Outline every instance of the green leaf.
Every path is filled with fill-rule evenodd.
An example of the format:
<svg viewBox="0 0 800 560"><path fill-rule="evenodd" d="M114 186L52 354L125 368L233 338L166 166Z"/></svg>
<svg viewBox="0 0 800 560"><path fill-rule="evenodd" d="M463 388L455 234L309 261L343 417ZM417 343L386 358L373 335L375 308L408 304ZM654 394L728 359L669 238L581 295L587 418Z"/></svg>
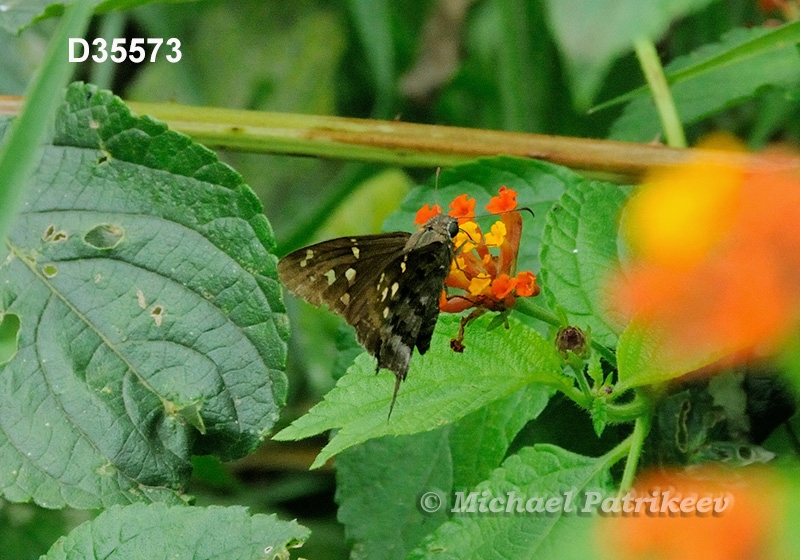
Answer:
<svg viewBox="0 0 800 560"><path fill-rule="evenodd" d="M23 209L5 243L11 255L0 268L0 312L19 317L18 353L0 369L0 487L9 501L33 500L48 507L94 508L143 500L181 501L179 492L186 483L192 454L213 454L227 460L254 450L275 422L286 393L284 366L288 328L276 274L272 235L257 199L234 171L218 161L213 153L151 119L133 117L118 98L89 86L71 85L55 127L58 146L46 146Z"/></svg>
<svg viewBox="0 0 800 560"><path fill-rule="evenodd" d="M523 558L586 558L585 553L591 550L590 530L594 521L590 516L576 514L583 506L584 492L589 491L603 491L611 487L607 461L603 458L590 458L571 453L555 446L543 444L524 448L504 461L501 467L493 472L490 479L478 485L473 492L477 511L481 497L488 503L493 498L503 498L503 513L462 511L470 508L470 492L456 494L452 504L453 518L438 528L409 558L471 558L494 559ZM560 509L551 513L529 513L524 510L527 501L533 498L542 498L545 503L548 499L561 498ZM568 494L572 495L571 506L567 504ZM520 502L511 502L511 498L520 498ZM510 503L512 511L505 513Z"/></svg>
<svg viewBox="0 0 800 560"><path fill-rule="evenodd" d="M386 231L398 230L413 231L415 215L424 204L440 204L446 213L447 207L454 198L465 193L477 199L476 215L480 217L490 214L484 208L491 198L497 195L500 187L504 185L518 193L518 207L530 209L534 215L523 213L523 228L517 266L518 270L539 270L539 249L547 212L568 186L582 180L580 176L566 168L536 160L500 156L489 158L482 158L475 161L443 170L438 180L438 189L431 184L413 190L404 201L400 211L389 217L384 225Z"/></svg>
<svg viewBox="0 0 800 560"><path fill-rule="evenodd" d="M608 423L608 411L606 398L600 397L594 399L592 402L592 410L591 412L593 429L598 438L601 437Z"/></svg>
<svg viewBox="0 0 800 560"><path fill-rule="evenodd" d="M308 538L309 530L293 521L279 521L275 515L251 514L244 507L170 507L163 504L135 504L126 507L115 506L103 512L95 519L81 525L53 545L42 560L125 560L133 558L162 558L166 557L185 560L215 558L289 558L289 549L299 547Z"/></svg>
<svg viewBox="0 0 800 560"><path fill-rule="evenodd" d="M800 83L800 56L796 47L800 39L800 21L772 29L766 28L734 29L723 35L719 43L704 46L690 54L676 59L665 67L672 95L682 122L689 124L750 99L764 86L790 87ZM646 87L631 93L637 98L627 105L622 115L614 124L610 132L610 138L638 142L649 142L661 132L656 109Z"/></svg>
<svg viewBox="0 0 800 560"><path fill-rule="evenodd" d="M505 457L509 447L520 430L531 420L536 419L546 406L553 392L551 388L538 384L530 384L505 398L496 401L466 416L453 425L450 435L450 444L453 461L453 484L456 489L470 488L487 478L493 469L497 468Z"/></svg>
<svg viewBox="0 0 800 560"><path fill-rule="evenodd" d="M452 467L448 438L449 428L443 428L424 433L395 437L387 436L362 443L341 453L336 459L338 518L345 526L347 538L354 542L351 558L384 559L404 559L423 537L447 519L446 497L452 489ZM441 507L432 512L424 510L422 505L435 506L437 499L441 499Z"/></svg>
<svg viewBox="0 0 800 560"><path fill-rule="evenodd" d="M376 92L376 106L372 112L374 118L388 118L395 90L395 56L391 30L392 22L388 0L348 0L347 4L356 31L362 44L364 56L368 63Z"/></svg>
<svg viewBox="0 0 800 560"><path fill-rule="evenodd" d="M619 327L610 323L606 316L604 305L605 283L608 275L616 264L618 252L617 243L618 214L628 195L629 188L596 181L582 181L570 187L547 215L542 241L540 278L543 292L551 306L557 306L566 311L571 325L591 332L591 338L608 347L615 346Z"/></svg>
<svg viewBox="0 0 800 560"><path fill-rule="evenodd" d="M587 108L600 88L602 81L611 65L620 55L631 51L635 38L644 37L656 41L674 20L706 6L714 0L662 0L658 1L622 0L547 0L550 27L565 61L575 104L579 109Z"/></svg>
<svg viewBox="0 0 800 560"><path fill-rule="evenodd" d="M617 354L619 381L615 388L615 393L620 393L630 388L667 381L716 362L731 352L723 349L698 347L692 349L682 348L678 351L667 350L662 333L657 329L643 322L634 320L620 336Z"/></svg>
<svg viewBox="0 0 800 560"><path fill-rule="evenodd" d="M347 448L372 438L390 434L397 435L427 431L453 422L486 405L511 394L530 383L540 383L556 387L571 386L570 380L561 373L561 360L553 345L534 331L513 318L509 318L510 329L485 330L490 318L484 316L469 325L464 342L466 349L461 355L450 350L449 340L457 334L459 317L441 317L434 333L429 351L423 356L414 355L407 379L401 387L392 417L386 420L396 377L387 370L375 376L375 361L368 354L362 354L333 390L305 415L274 436L278 440L297 440L338 428L339 430L313 463L312 468L320 467L331 457Z"/></svg>
<svg viewBox="0 0 800 560"><path fill-rule="evenodd" d="M65 5L74 3L74 0L55 1L51 0L7 0L3 2L4 9L0 11L0 27L12 33L17 34L38 20L61 16ZM90 3L95 6L98 13L114 10L122 10L156 2L163 2L163 0L95 0ZM183 0L171 0L174 1L185 1Z"/></svg>

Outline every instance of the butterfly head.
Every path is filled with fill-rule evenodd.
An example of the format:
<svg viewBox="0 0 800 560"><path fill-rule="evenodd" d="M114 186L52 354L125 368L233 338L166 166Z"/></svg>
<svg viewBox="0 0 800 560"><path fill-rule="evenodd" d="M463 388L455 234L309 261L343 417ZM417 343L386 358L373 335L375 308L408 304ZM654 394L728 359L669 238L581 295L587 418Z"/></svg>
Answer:
<svg viewBox="0 0 800 560"><path fill-rule="evenodd" d="M458 220L446 214L437 213L431 217L421 226L420 230L413 235L407 243L406 250L410 250L424 246L435 242L452 241L459 232Z"/></svg>

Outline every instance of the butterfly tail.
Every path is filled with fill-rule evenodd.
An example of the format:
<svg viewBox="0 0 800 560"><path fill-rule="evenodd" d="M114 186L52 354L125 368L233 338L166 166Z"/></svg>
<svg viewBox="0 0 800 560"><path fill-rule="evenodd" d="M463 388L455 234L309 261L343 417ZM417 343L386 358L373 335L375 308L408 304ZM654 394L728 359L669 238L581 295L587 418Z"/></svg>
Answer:
<svg viewBox="0 0 800 560"><path fill-rule="evenodd" d="M400 375L396 375L396 380L393 394L387 418L387 421L390 420L391 416L396 400L401 382L404 379Z"/></svg>

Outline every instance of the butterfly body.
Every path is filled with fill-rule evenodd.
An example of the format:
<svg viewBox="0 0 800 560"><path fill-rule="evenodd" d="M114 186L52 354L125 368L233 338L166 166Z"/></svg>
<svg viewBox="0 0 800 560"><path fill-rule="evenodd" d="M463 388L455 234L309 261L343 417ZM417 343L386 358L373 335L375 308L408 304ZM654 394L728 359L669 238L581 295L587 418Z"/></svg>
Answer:
<svg viewBox="0 0 800 560"><path fill-rule="evenodd" d="M382 368L394 371L396 382L390 412L393 407L400 382L405 379L414 347L422 354L427 351L439 312L439 299L454 255L453 238L458 233L458 221L448 216L437 213L415 234L400 232L334 239L299 249L284 257L278 264L279 276L290 292L316 306L324 304L354 327L360 344L377 359L377 372Z"/></svg>

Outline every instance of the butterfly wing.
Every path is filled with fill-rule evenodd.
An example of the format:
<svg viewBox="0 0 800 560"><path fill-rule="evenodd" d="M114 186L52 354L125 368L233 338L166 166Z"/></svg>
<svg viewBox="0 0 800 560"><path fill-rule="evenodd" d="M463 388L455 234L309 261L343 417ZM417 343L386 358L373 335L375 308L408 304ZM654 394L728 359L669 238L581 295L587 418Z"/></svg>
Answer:
<svg viewBox="0 0 800 560"><path fill-rule="evenodd" d="M388 266L384 278L376 285L380 313L383 319L381 327L381 346L378 355L378 365L394 371L400 379L405 379L413 349L416 345L421 355L429 349L431 337L439 314L439 297L444 287L444 281L449 271L452 252L449 239L444 242L436 242L409 251Z"/></svg>
<svg viewBox="0 0 800 560"><path fill-rule="evenodd" d="M390 415L396 398L400 382L405 379L414 347L422 353L427 352L439 312L439 300L453 255L452 239L458 230L457 221L449 216L436 215L421 230L412 235L401 232L331 240L297 250L283 258L278 265L279 276L291 292L317 306L324 304L354 327L359 341L378 361L377 371L385 367L396 374L395 390L390 407Z"/></svg>
<svg viewBox="0 0 800 560"><path fill-rule="evenodd" d="M378 306L378 284L382 274L386 279L386 271L393 269L392 264L402 259L405 246L411 234L404 232L391 233L330 240L297 250L283 258L278 265L278 271L282 281L292 293L316 306L324 304L355 328L359 342L374 356L378 357L381 347L381 328L386 320Z"/></svg>

